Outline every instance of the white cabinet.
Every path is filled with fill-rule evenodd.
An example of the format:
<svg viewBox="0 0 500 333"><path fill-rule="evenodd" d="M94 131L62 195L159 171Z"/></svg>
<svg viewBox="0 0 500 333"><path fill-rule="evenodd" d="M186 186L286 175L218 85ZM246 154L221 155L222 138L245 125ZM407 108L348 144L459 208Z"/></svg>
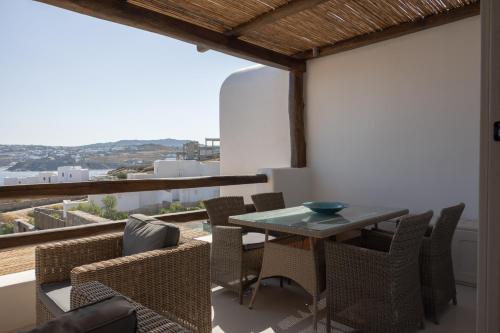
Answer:
<svg viewBox="0 0 500 333"><path fill-rule="evenodd" d="M469 221L461 221L455 233L452 245L452 252L456 282L474 286L476 285L477 271L478 239L477 222Z"/></svg>

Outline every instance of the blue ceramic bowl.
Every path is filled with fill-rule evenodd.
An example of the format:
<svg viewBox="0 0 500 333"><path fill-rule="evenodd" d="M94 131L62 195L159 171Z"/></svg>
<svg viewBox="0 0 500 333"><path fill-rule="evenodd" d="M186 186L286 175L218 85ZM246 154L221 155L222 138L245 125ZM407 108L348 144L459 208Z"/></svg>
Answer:
<svg viewBox="0 0 500 333"><path fill-rule="evenodd" d="M348 207L348 205L344 203L338 202L324 202L314 201L310 202L306 202L302 205L317 213L325 214L329 214L331 215L335 214L343 209Z"/></svg>

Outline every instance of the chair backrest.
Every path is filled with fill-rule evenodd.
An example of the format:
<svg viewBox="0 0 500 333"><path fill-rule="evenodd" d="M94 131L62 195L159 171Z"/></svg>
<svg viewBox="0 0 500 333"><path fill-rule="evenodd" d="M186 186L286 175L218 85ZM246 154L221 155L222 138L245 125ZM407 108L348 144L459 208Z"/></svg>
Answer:
<svg viewBox="0 0 500 333"><path fill-rule="evenodd" d="M246 214L246 210L243 197L237 196L230 196L226 197L222 197L207 200L203 202L209 217L209 222L211 225L224 226L229 226L228 217L234 215Z"/></svg>
<svg viewBox="0 0 500 333"><path fill-rule="evenodd" d="M284 198L282 192L271 192L267 193L254 194L251 197L257 212L267 211L272 210L281 209L285 208Z"/></svg>
<svg viewBox="0 0 500 333"><path fill-rule="evenodd" d="M395 265L394 269L398 269L405 270L408 265L412 265L418 262L419 254L422 241L426 230L433 215L433 211L429 211L419 215L412 215L404 217L401 219L393 238L390 248L389 253Z"/></svg>
<svg viewBox="0 0 500 333"><path fill-rule="evenodd" d="M444 251L451 249L451 244L455 230L463 212L465 208L465 203L461 203L453 207L444 208L441 212L441 214L436 223L433 229L431 236L431 240L433 244L433 248L437 249L441 249Z"/></svg>

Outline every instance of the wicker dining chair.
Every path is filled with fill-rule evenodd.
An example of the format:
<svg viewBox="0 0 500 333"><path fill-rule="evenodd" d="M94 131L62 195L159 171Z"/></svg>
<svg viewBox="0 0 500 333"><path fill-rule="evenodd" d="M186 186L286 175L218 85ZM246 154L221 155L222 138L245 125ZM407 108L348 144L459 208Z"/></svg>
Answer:
<svg viewBox="0 0 500 333"><path fill-rule="evenodd" d="M457 226L465 207L464 203L459 204L443 209L434 226L429 226L424 237L420 254L420 269L422 289L422 294L426 316L431 319L434 323L439 324L438 315L452 301L456 306L457 300L456 285L452 260L451 247L453 236ZM392 234L385 231L380 231L380 236L392 237Z"/></svg>
<svg viewBox="0 0 500 333"><path fill-rule="evenodd" d="M404 217L401 221L392 240L384 236L379 237L378 233L363 229L362 236L351 240L345 243L341 243L330 240L325 242L327 293L327 333L331 330L331 320L345 324L366 333L401 333L414 331L419 323L423 326L424 313L421 295L419 272L419 254L423 236L434 213L430 211L424 214Z"/></svg>
<svg viewBox="0 0 500 333"><path fill-rule="evenodd" d="M457 305L456 286L451 251L451 245L454 233L457 225L465 208L465 204L461 203L457 205L443 209L435 225L424 238L420 255L422 292L425 312L436 324L439 324L438 317L438 313L444 309L451 301Z"/></svg>
<svg viewBox="0 0 500 333"><path fill-rule="evenodd" d="M252 195L251 198L255 207L256 211L259 212L274 210L281 209L285 208L285 204L283 194L282 192L270 192L268 193L261 193Z"/></svg>
<svg viewBox="0 0 500 333"><path fill-rule="evenodd" d="M211 260L211 281L215 284L222 286L228 289L233 290L239 294L239 303L243 304L243 296L244 290L256 281L258 277L262 263L263 247L265 238L264 234L252 232L247 233L243 228L235 226L229 226L228 220L229 216L242 214L246 213L245 205L242 197L221 197L204 201L204 205L206 209L212 229Z"/></svg>

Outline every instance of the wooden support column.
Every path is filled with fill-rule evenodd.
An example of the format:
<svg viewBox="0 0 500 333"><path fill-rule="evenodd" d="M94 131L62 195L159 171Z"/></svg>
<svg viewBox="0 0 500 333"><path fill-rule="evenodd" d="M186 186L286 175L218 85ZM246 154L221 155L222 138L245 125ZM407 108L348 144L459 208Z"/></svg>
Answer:
<svg viewBox="0 0 500 333"><path fill-rule="evenodd" d="M289 115L290 133L291 155L291 167L299 168L306 167L307 162L306 159L306 146L305 137L304 114L304 73L299 71L290 71L289 78Z"/></svg>

